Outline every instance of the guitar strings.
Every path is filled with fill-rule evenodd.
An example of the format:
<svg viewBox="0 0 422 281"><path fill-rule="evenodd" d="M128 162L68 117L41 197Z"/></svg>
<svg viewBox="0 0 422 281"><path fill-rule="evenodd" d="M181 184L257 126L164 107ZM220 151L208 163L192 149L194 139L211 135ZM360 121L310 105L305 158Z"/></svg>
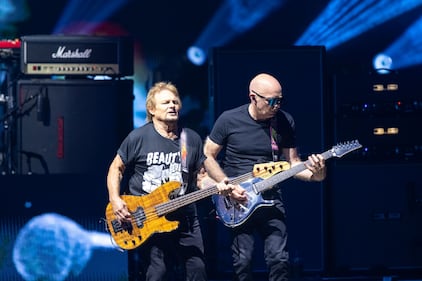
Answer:
<svg viewBox="0 0 422 281"><path fill-rule="evenodd" d="M167 201L154 207L150 207L145 209L141 212L135 211L134 214L135 223L140 222L144 222L148 218L155 219L175 210L183 206L189 204L185 202L191 203L195 201L199 200L211 195L219 193L215 185L207 188L196 191L177 198L169 201ZM235 184L239 184L255 176L252 172L244 174L230 180L230 183ZM281 170L283 170L283 164L281 164ZM280 163L272 163L275 165Z"/></svg>
<svg viewBox="0 0 422 281"><path fill-rule="evenodd" d="M149 219L155 219L173 211L183 206L188 204L187 201L190 203L214 194L218 193L218 188L215 185L199 190L184 195L157 205L158 206L152 207L144 208L142 213L137 210L133 212L133 219L138 227L140 222L144 222ZM231 180L230 182L234 184L238 184L252 177L252 173L247 173Z"/></svg>
<svg viewBox="0 0 422 281"><path fill-rule="evenodd" d="M150 207L146 208L141 212L139 210L135 210L132 214L136 224L138 226L147 220L147 218L155 219L173 211L179 208L188 204L204 198L210 195L217 194L218 192L216 185L183 195L185 196L178 197L172 200L165 202L154 207ZM230 183L235 184L239 184L255 176L252 172L244 174L230 180Z"/></svg>
<svg viewBox="0 0 422 281"><path fill-rule="evenodd" d="M156 206L157 212L161 215L168 213L177 209L182 206L187 205L186 201L187 202L191 203L198 200L202 199L210 195L216 194L219 192L215 184L206 188L189 193L177 198L163 203ZM252 177L252 173L248 173L232 179L230 183L234 184L238 184Z"/></svg>
<svg viewBox="0 0 422 281"><path fill-rule="evenodd" d="M186 200L190 203L204 198L211 195L219 193L215 185L207 188L196 191L177 198L163 203L156 206L154 209L157 211L146 211L148 217L150 212L158 214L160 216L164 215L179 208L180 207L186 205ZM251 172L241 175L230 180L230 183L235 184L239 184L255 176L252 172ZM281 163L281 171L283 167Z"/></svg>

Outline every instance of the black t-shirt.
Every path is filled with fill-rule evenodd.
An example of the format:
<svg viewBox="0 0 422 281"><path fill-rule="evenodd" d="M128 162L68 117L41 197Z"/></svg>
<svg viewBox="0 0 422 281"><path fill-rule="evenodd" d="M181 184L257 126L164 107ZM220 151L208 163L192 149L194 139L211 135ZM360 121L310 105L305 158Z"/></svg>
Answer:
<svg viewBox="0 0 422 281"><path fill-rule="evenodd" d="M222 164L222 166L227 176L232 178L241 175L252 172L255 164L273 161L273 150L271 144L271 135L274 128L276 135L275 140L277 144L279 153L281 153L283 148L292 148L296 147L295 127L293 117L285 111L279 110L274 120L257 121L252 118L248 111L248 104L223 112L217 119L209 136L210 139L217 144L224 146ZM280 189L271 189L263 194L263 198L281 199L281 193Z"/></svg>
<svg viewBox="0 0 422 281"><path fill-rule="evenodd" d="M151 122L133 130L124 140L117 151L120 156L128 171L125 175L128 179L128 185L129 193L135 195L142 195L150 193L160 186L167 182L172 181L184 182L182 176L180 138L173 140L161 136L155 129ZM184 128L186 133L187 159L188 178L187 183L187 193L196 189L196 174L205 159L203 152L203 141L197 133L190 129Z"/></svg>
<svg viewBox="0 0 422 281"><path fill-rule="evenodd" d="M209 137L214 142L225 147L224 153L223 166L224 170L229 177L233 177L247 173L252 171L254 164L268 162L273 160L273 151L271 145L271 132L274 128L277 134L276 140L280 153L283 148L291 148L296 146L294 121L291 115L284 111L279 110L276 118L276 122L271 122L271 120L259 121L254 120L250 115L248 111L248 104L223 112L216 121Z"/></svg>

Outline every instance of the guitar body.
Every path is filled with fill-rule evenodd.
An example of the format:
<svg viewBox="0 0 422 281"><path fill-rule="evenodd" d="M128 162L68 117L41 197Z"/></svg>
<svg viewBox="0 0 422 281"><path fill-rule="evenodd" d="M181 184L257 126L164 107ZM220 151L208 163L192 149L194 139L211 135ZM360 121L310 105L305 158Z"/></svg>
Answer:
<svg viewBox="0 0 422 281"><path fill-rule="evenodd" d="M235 227L245 222L253 213L257 208L265 206L273 206L273 200L264 200L260 192L256 192L253 185L264 180L260 178L254 178L239 184L241 187L245 189L247 198L246 202L241 204L228 196L217 195L213 195L212 199L214 204L216 208L217 215L224 225L231 227Z"/></svg>
<svg viewBox="0 0 422 281"><path fill-rule="evenodd" d="M175 192L180 187L181 183L173 181L162 185L158 188L149 194L141 196L127 195L122 195L121 197L126 203L130 212L132 213L132 218L130 223L120 224L119 221L114 214L111 204L108 203L105 214L106 215L107 225L108 229L117 245L122 248L128 250L133 249L139 246L152 235L159 232L169 232L174 230L178 227L179 223L178 221L170 221L155 208L165 202L170 200L171 194Z"/></svg>

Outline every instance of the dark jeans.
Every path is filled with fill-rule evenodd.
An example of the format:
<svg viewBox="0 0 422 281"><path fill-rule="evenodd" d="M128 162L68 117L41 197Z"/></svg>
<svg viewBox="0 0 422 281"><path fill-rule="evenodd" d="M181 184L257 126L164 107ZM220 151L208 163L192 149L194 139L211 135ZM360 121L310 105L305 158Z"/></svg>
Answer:
<svg viewBox="0 0 422 281"><path fill-rule="evenodd" d="M254 239L256 234L263 239L264 245L264 253L266 264L269 272L268 281L284 281L288 280L289 266L289 258L287 248L287 234L284 216L281 211L274 207L262 207L257 209L245 223L233 229L233 235L232 252L234 272L236 280L241 281L249 281L253 280L252 271L252 265L251 265L254 247Z"/></svg>
<svg viewBox="0 0 422 281"><path fill-rule="evenodd" d="M206 281L207 279L204 258L204 250L202 236L198 218L188 218L180 221L179 229L169 233L160 233L152 235L139 249L141 258L142 270L141 275L145 281L159 281L166 280L171 281L175 280L198 281Z"/></svg>

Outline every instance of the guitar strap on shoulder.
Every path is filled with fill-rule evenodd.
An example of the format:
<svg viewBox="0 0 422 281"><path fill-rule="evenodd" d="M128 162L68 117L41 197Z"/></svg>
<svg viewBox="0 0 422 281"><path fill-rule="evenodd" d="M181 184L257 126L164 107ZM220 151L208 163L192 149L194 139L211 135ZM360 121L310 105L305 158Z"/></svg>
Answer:
<svg viewBox="0 0 422 281"><path fill-rule="evenodd" d="M188 154L187 147L187 135L185 129L182 129L180 137L181 166L182 180L182 184L180 190L179 195L182 195L186 193L188 182L188 178L189 172L187 162L187 152Z"/></svg>
<svg viewBox="0 0 422 281"><path fill-rule="evenodd" d="M277 130L274 128L277 128L277 115L271 120L270 127L270 131L271 145L272 151L273 161L279 161L279 147L277 143Z"/></svg>

